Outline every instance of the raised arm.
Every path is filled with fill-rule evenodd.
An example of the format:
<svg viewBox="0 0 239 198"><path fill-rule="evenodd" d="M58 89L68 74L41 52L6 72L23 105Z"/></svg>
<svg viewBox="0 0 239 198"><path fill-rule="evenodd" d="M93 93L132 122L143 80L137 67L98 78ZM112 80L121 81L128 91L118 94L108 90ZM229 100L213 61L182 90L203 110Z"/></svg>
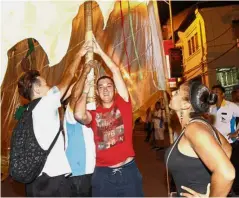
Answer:
<svg viewBox="0 0 239 198"><path fill-rule="evenodd" d="M70 101L70 105L71 109L73 109L74 111L75 105L77 101L80 97L83 91L84 85L88 75L92 67L93 68L99 63L96 61L91 61L87 63L83 68L83 70L81 74L78 78L74 86L73 85Z"/></svg>
<svg viewBox="0 0 239 198"><path fill-rule="evenodd" d="M209 128L205 124L199 123L191 123L187 128L185 132L185 136L188 140L190 142L191 146L206 166L212 173L211 178L210 197L226 197L230 191L235 175L235 169L231 163L229 158L225 153L220 145L212 134Z"/></svg>
<svg viewBox="0 0 239 198"><path fill-rule="evenodd" d="M85 55L87 51L92 50L92 47L89 46L89 42L85 42L79 51L74 57L72 61L69 66L67 66L65 70L61 81L57 86L59 89L61 93L61 97L63 97L65 94L70 85L70 84L73 79L78 66L79 66L80 62L81 62L81 58Z"/></svg>
<svg viewBox="0 0 239 198"><path fill-rule="evenodd" d="M108 68L109 68L113 75L113 79L118 93L127 103L129 100L129 94L125 83L122 76L119 68L113 61L101 48L97 42L95 38L93 38L93 40L94 52L100 55L106 64Z"/></svg>
<svg viewBox="0 0 239 198"><path fill-rule="evenodd" d="M84 82L84 87L83 91L81 95L77 101L75 105L74 112L74 116L77 121L83 124L88 124L92 121L92 117L89 111L87 111L86 107L87 97L90 90L94 85L94 80L90 81L86 80L86 77L85 80L81 80Z"/></svg>

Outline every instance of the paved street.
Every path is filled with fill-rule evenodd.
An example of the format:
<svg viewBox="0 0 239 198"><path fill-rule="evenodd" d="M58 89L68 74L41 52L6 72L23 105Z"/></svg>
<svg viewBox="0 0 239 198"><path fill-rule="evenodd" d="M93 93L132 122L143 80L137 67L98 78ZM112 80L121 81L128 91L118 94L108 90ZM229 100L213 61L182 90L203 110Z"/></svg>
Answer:
<svg viewBox="0 0 239 198"><path fill-rule="evenodd" d="M164 152L162 151L158 151L156 155L156 151L152 150L149 144L144 142L144 132L140 131L136 131L134 137L134 146L136 153L136 158L137 164L140 170L143 177L143 185L145 196L150 197L167 197L166 182L166 175L164 163L163 164Z"/></svg>
<svg viewBox="0 0 239 198"><path fill-rule="evenodd" d="M136 161L141 172L143 177L143 185L145 196L150 197L163 197L167 196L166 187L165 170L163 162L163 151L159 151L156 156L156 151L151 150L149 143L145 143L144 140L145 136L145 132L140 130L134 131L134 146L136 153ZM13 197L25 196L24 191L24 185L14 182L9 178L2 182L1 187L1 197Z"/></svg>

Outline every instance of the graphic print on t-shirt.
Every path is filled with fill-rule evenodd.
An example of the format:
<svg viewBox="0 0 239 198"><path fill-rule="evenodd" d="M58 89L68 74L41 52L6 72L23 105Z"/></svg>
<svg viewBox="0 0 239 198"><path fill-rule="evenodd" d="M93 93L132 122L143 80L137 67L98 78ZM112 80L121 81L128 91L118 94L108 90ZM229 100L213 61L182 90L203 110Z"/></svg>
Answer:
<svg viewBox="0 0 239 198"><path fill-rule="evenodd" d="M120 112L116 105L110 112L100 113L96 113L97 134L99 138L98 146L98 150L103 150L108 149L118 144L123 143L124 139L124 127L122 117Z"/></svg>

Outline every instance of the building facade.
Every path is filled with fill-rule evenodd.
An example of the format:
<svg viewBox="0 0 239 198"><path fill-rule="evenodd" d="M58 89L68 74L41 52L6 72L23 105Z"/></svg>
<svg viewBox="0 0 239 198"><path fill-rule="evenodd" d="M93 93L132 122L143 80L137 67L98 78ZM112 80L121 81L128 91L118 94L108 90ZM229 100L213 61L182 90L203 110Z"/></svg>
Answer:
<svg viewBox="0 0 239 198"><path fill-rule="evenodd" d="M180 24L176 31L176 47L182 48L184 75L184 79L188 81L192 79L200 81L208 86L209 88L216 84L221 84L226 90L226 97L230 100L232 87L239 84L239 5L234 5L220 6L209 4L201 4L189 10L187 15Z"/></svg>

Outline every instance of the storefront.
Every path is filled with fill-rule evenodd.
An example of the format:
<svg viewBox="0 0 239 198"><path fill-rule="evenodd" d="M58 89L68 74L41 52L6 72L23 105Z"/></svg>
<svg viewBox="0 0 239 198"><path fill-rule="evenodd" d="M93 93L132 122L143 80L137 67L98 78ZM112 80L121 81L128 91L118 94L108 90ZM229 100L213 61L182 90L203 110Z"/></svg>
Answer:
<svg viewBox="0 0 239 198"><path fill-rule="evenodd" d="M235 67L229 67L225 68L222 68L216 69L216 73L217 83L222 85L225 89L226 90L225 97L229 100L231 100L231 92L234 86L239 84L239 68Z"/></svg>

